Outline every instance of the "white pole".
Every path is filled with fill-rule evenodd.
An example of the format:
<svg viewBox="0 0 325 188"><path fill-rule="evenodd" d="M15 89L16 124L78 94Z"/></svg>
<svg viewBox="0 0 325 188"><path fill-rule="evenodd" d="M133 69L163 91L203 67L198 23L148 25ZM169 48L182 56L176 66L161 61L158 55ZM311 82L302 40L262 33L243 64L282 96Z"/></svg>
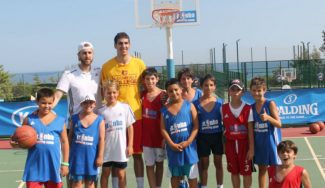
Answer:
<svg viewBox="0 0 325 188"><path fill-rule="evenodd" d="M166 26L166 31L167 47L167 55L168 59L173 59L173 42L172 31L172 27L168 26Z"/></svg>
<svg viewBox="0 0 325 188"><path fill-rule="evenodd" d="M166 26L166 31L167 47L167 70L168 78L175 78L175 69L173 55L173 45L172 34L172 30L171 26Z"/></svg>

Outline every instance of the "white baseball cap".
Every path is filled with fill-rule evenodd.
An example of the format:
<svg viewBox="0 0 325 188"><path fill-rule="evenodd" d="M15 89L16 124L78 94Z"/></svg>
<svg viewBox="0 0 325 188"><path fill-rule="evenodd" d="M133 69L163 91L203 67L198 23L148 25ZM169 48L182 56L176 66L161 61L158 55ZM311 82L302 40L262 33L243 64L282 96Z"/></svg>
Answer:
<svg viewBox="0 0 325 188"><path fill-rule="evenodd" d="M78 45L78 53L83 50L88 49L92 49L93 51L93 46L90 42L84 41L82 42Z"/></svg>
<svg viewBox="0 0 325 188"><path fill-rule="evenodd" d="M96 102L95 96L92 94L87 94L83 96L81 101L80 104L86 101L92 101Z"/></svg>

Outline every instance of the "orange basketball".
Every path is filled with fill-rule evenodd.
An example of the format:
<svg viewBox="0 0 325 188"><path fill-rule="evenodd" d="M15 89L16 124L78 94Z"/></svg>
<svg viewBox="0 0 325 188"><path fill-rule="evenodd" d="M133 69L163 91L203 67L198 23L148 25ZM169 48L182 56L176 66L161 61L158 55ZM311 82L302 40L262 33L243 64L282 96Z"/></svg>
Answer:
<svg viewBox="0 0 325 188"><path fill-rule="evenodd" d="M311 124L310 124L309 128L311 133L314 134L315 134L320 131L320 127L318 123L313 123Z"/></svg>
<svg viewBox="0 0 325 188"><path fill-rule="evenodd" d="M318 121L317 124L319 125L320 129L321 132L324 128L325 127L324 122L320 121Z"/></svg>
<svg viewBox="0 0 325 188"><path fill-rule="evenodd" d="M24 148L30 148L34 146L36 144L37 140L37 134L35 130L35 129L28 125L24 125L18 128L17 128L12 138L13 141L17 141L19 146L19 147Z"/></svg>

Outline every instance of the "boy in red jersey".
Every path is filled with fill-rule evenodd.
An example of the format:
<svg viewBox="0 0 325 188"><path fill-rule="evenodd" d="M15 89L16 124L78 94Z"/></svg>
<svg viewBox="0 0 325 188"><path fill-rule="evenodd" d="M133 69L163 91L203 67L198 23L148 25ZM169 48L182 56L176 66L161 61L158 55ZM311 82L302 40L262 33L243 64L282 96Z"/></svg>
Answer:
<svg viewBox="0 0 325 188"><path fill-rule="evenodd" d="M304 188L311 188L311 183L308 172L303 167L295 165L294 163L298 150L297 146L290 140L286 140L279 143L277 147L277 151L282 163L281 165L277 166L271 166L268 168L269 178L269 188L276 188L297 187L301 187L302 184Z"/></svg>
<svg viewBox="0 0 325 188"><path fill-rule="evenodd" d="M163 161L165 158L165 151L163 148L163 139L160 130L160 110L163 106L166 92L157 87L157 84L159 80L158 74L155 68L147 68L142 75L142 79L146 89L142 94L142 116L143 126L142 137L144 157L145 164L146 166L147 176L150 188L158 188L161 186L163 173Z"/></svg>
<svg viewBox="0 0 325 188"><path fill-rule="evenodd" d="M225 151L227 162L227 168L231 175L232 184L234 188L240 188L240 175L243 175L243 180L244 188L249 188L252 184L252 175L251 177L252 169L252 159L254 155L253 125L253 116L251 106L245 103L241 99L243 93L244 85L239 79L235 79L230 82L229 86L228 93L231 99L229 103L224 104L222 107L222 116L225 132L224 132L226 140L225 145Z"/></svg>

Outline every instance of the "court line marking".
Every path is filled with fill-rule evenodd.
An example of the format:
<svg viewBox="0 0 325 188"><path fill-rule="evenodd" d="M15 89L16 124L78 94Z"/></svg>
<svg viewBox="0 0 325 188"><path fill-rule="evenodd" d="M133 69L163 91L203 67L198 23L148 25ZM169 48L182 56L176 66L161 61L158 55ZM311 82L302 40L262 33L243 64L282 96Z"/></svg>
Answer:
<svg viewBox="0 0 325 188"><path fill-rule="evenodd" d="M4 173L13 172L23 172L25 170L0 170L0 173Z"/></svg>
<svg viewBox="0 0 325 188"><path fill-rule="evenodd" d="M282 137L286 139L287 138L291 138L295 139L300 138L306 138L302 136L285 136L287 137ZM310 136L310 138L320 138L325 137L325 136Z"/></svg>
<svg viewBox="0 0 325 188"><path fill-rule="evenodd" d="M304 139L311 153L313 158L314 158L316 165L318 168L322 176L324 181L325 181L325 174L321 165L311 145L307 137L304 137Z"/></svg>

